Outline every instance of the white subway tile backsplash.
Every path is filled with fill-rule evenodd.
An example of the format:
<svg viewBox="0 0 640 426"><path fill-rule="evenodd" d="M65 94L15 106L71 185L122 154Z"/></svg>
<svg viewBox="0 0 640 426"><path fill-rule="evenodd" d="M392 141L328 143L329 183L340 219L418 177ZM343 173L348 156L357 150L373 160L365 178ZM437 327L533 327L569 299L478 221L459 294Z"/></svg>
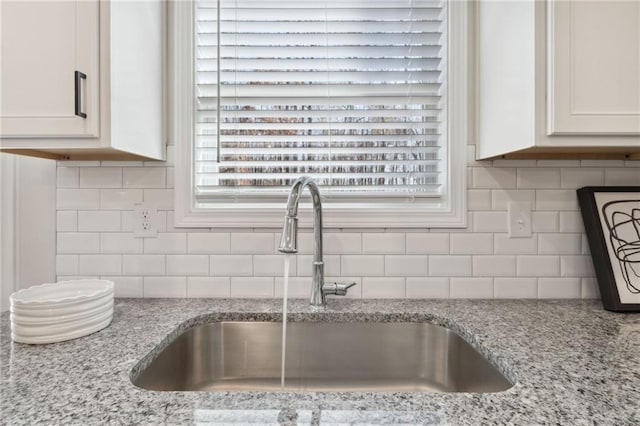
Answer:
<svg viewBox="0 0 640 426"><path fill-rule="evenodd" d="M401 254L405 252L405 234L397 233L364 233L362 236L362 254Z"/></svg>
<svg viewBox="0 0 640 426"><path fill-rule="evenodd" d="M144 297L143 284L143 277L114 276L103 276L100 278L112 281L114 282L114 289L115 297L122 298L140 298Z"/></svg>
<svg viewBox="0 0 640 426"><path fill-rule="evenodd" d="M568 169L562 169L562 188L571 188L576 189L585 186L600 186L604 184L604 173L603 169L592 169L581 167L582 168Z"/></svg>
<svg viewBox="0 0 640 426"><path fill-rule="evenodd" d="M493 234L487 233L463 233L459 234L450 234L450 254L489 254L493 253Z"/></svg>
<svg viewBox="0 0 640 426"><path fill-rule="evenodd" d="M527 189L509 190L500 190L496 189L491 191L492 195L492 210L508 210L508 202L529 202L533 205L535 201L535 191Z"/></svg>
<svg viewBox="0 0 640 426"><path fill-rule="evenodd" d="M144 276L149 275L163 275L166 273L165 268L165 255L123 255L122 257L123 275L140 275Z"/></svg>
<svg viewBox="0 0 640 426"><path fill-rule="evenodd" d="M123 168L123 186L126 188L166 188L166 171L167 169L159 167L132 167L132 168Z"/></svg>
<svg viewBox="0 0 640 426"><path fill-rule="evenodd" d="M72 280L87 279L99 279L100 277L96 275L90 276L91 275L82 276L78 275L68 276L61 276L63 275L57 276L57 282L64 281Z"/></svg>
<svg viewBox="0 0 640 426"><path fill-rule="evenodd" d="M90 209L100 209L100 192L96 189L72 189L58 188L56 195L56 200L57 210L67 210Z"/></svg>
<svg viewBox="0 0 640 426"><path fill-rule="evenodd" d="M406 297L410 299L449 299L449 278L441 277L406 277Z"/></svg>
<svg viewBox="0 0 640 426"><path fill-rule="evenodd" d="M577 211L565 211L559 212L560 220L560 232L565 233L584 233L584 228L581 213Z"/></svg>
<svg viewBox="0 0 640 426"><path fill-rule="evenodd" d="M355 276L384 276L384 268L385 264L383 255L343 255L341 258L341 274L346 277Z"/></svg>
<svg viewBox="0 0 640 426"><path fill-rule="evenodd" d="M251 276L253 272L252 259L252 255L222 255L219 254L210 256L210 274L214 276Z"/></svg>
<svg viewBox="0 0 640 426"><path fill-rule="evenodd" d="M434 255L428 257L428 271L430 276L450 277L457 276L471 276L472 272L472 260L471 256L452 256Z"/></svg>
<svg viewBox="0 0 640 426"><path fill-rule="evenodd" d="M450 249L449 240L449 234L445 233L406 233L406 254L448 254Z"/></svg>
<svg viewBox="0 0 640 426"><path fill-rule="evenodd" d="M634 168L614 169L609 169L605 170L605 185L610 186L618 186L637 185L640 181L640 165L636 164Z"/></svg>
<svg viewBox="0 0 640 426"><path fill-rule="evenodd" d="M582 167L594 167L609 168L613 168L624 167L625 160L591 160L585 159L580 161Z"/></svg>
<svg viewBox="0 0 640 426"><path fill-rule="evenodd" d="M187 284L186 277L144 277L143 287L144 297L153 298L187 298Z"/></svg>
<svg viewBox="0 0 640 426"><path fill-rule="evenodd" d="M78 211L78 231L83 232L89 231L98 232L117 232L121 231L121 215L119 211L110 211L90 210L88 211Z"/></svg>
<svg viewBox="0 0 640 426"><path fill-rule="evenodd" d="M134 237L132 233L104 233L100 235L100 252L103 253L139 254L143 253L143 239Z"/></svg>
<svg viewBox="0 0 640 426"><path fill-rule="evenodd" d="M274 254L270 255L253 255L253 276L283 276L284 274L285 255L281 254ZM289 263L289 276L296 276L296 256L290 256Z"/></svg>
<svg viewBox="0 0 640 426"><path fill-rule="evenodd" d="M99 253L99 233L67 233L57 232L57 253L62 254Z"/></svg>
<svg viewBox="0 0 640 426"><path fill-rule="evenodd" d="M385 276L427 276L427 256L417 255L386 255L384 261Z"/></svg>
<svg viewBox="0 0 640 426"><path fill-rule="evenodd" d="M60 254L56 256L56 275L79 275L79 264L78 255L60 255Z"/></svg>
<svg viewBox="0 0 640 426"><path fill-rule="evenodd" d="M594 272L591 256L561 256L561 276L566 277L594 277Z"/></svg>
<svg viewBox="0 0 640 426"><path fill-rule="evenodd" d="M493 284L493 278L479 278L475 277L471 278L450 278L450 297L457 299L465 299L469 298L480 299L490 299L494 297Z"/></svg>
<svg viewBox="0 0 640 426"><path fill-rule="evenodd" d="M186 253L187 249L187 233L159 233L156 238L144 238L144 253Z"/></svg>
<svg viewBox="0 0 640 426"><path fill-rule="evenodd" d="M359 284L348 292L347 298L397 297L416 298L598 298L599 294L575 192L576 188L585 185L637 185L640 180L640 161L564 160L511 160L475 161L475 146L469 144L468 149L468 228L390 229L325 229L324 240L325 277L327 281L353 281ZM169 162L59 162L57 170L57 251L56 266L58 278L103 277L115 280L117 297L282 297L284 256L277 252L280 236L280 228L190 229L174 227L174 170L175 144L168 148ZM308 215L303 215L299 237L299 254L291 257L289 297L309 298L313 257L313 236ZM532 236L528 238L509 238L507 234L507 208L510 201L532 202ZM144 201L159 209L155 222L159 232L157 238L134 238L133 206Z"/></svg>
<svg viewBox="0 0 640 426"><path fill-rule="evenodd" d="M96 167L100 166L100 161L87 161L83 160L73 161L66 160L62 161L58 161L57 166L58 167Z"/></svg>
<svg viewBox="0 0 640 426"><path fill-rule="evenodd" d="M291 261L296 263L297 276L311 276L314 256L312 255L295 255L291 257ZM341 276L341 271L340 267L341 261L341 257L337 255L324 255L323 258L325 273L325 275ZM281 270L283 270L283 260L279 260L279 264ZM281 273L277 275L282 275L282 272Z"/></svg>
<svg viewBox="0 0 640 426"><path fill-rule="evenodd" d="M174 196L173 198L174 190L172 189L144 189L144 202L156 207L159 210L173 210L174 206Z"/></svg>
<svg viewBox="0 0 640 426"><path fill-rule="evenodd" d="M109 254L94 255L92 254L79 255L79 275L122 275L122 259L121 255Z"/></svg>
<svg viewBox="0 0 640 426"><path fill-rule="evenodd" d="M527 160L505 159L497 159L492 162L494 167L515 167L519 168L524 167L536 167L536 160Z"/></svg>
<svg viewBox="0 0 640 426"><path fill-rule="evenodd" d="M537 160L536 167L546 167L561 168L580 167L580 160Z"/></svg>
<svg viewBox="0 0 640 426"><path fill-rule="evenodd" d="M56 167L57 188L79 188L79 169L76 167Z"/></svg>
<svg viewBox="0 0 640 426"><path fill-rule="evenodd" d="M551 211L573 211L578 210L577 196L575 190L536 190L536 199L535 208L536 210Z"/></svg>
<svg viewBox="0 0 640 426"><path fill-rule="evenodd" d="M537 254L537 236L534 236L526 238L511 238L506 234L493 234L494 242L494 254L510 254L514 255L519 254Z"/></svg>
<svg viewBox="0 0 640 426"><path fill-rule="evenodd" d="M559 212L537 211L532 211L532 231L535 233L551 233L559 231Z"/></svg>
<svg viewBox="0 0 640 426"><path fill-rule="evenodd" d="M538 291L537 286L537 278L494 278L494 297L498 299L533 299L537 298Z"/></svg>
<svg viewBox="0 0 640 426"><path fill-rule="evenodd" d="M100 208L104 210L133 210L134 204L143 202L143 191L139 189L101 189L99 194L100 202Z"/></svg>
<svg viewBox="0 0 640 426"><path fill-rule="evenodd" d="M358 233L342 233L328 232L324 234L323 242L325 253L332 254L358 254L362 252L362 234Z"/></svg>
<svg viewBox="0 0 640 426"><path fill-rule="evenodd" d="M133 232L135 224L134 223L134 217L133 210L122 210L124 211L120 211L121 215L121 227L123 232Z"/></svg>
<svg viewBox="0 0 640 426"><path fill-rule="evenodd" d="M582 289L581 278L538 278L538 297L548 299L580 298L581 298Z"/></svg>
<svg viewBox="0 0 640 426"><path fill-rule="evenodd" d="M473 255L473 266L472 275L478 277L489 277L512 276L516 275L516 256L485 255L477 256Z"/></svg>
<svg viewBox="0 0 640 426"><path fill-rule="evenodd" d="M244 298L274 298L274 277L231 277L231 297Z"/></svg>
<svg viewBox="0 0 640 426"><path fill-rule="evenodd" d="M491 210L491 195L492 191L487 189L469 189L467 192L467 205L469 211L486 210Z"/></svg>
<svg viewBox="0 0 640 426"><path fill-rule="evenodd" d="M118 188L122 187L122 168L100 167L81 167L79 174L79 186L82 188Z"/></svg>
<svg viewBox="0 0 640 426"><path fill-rule="evenodd" d="M100 162L100 166L105 167L139 167L143 166L143 162L141 161L128 161L122 160L124 161L102 161Z"/></svg>
<svg viewBox="0 0 640 426"><path fill-rule="evenodd" d="M543 168L524 168L518 169L517 184L518 188L531 188L535 189L544 188L560 188L561 182L561 174L559 169Z"/></svg>
<svg viewBox="0 0 640 426"><path fill-rule="evenodd" d="M312 281L310 277L291 277L290 275L288 283L288 299L309 299L311 292L311 285ZM284 294L284 284L283 277L275 277L275 291L274 296L277 298L282 298ZM325 279L326 283L329 280Z"/></svg>
<svg viewBox="0 0 640 426"><path fill-rule="evenodd" d="M405 298L406 293L405 282L405 278L391 277L364 277L362 284L362 293L363 297L368 299L373 298L379 299L392 298Z"/></svg>
<svg viewBox="0 0 640 426"><path fill-rule="evenodd" d="M77 211L71 210L67 211L63 210L61 211L57 211L56 220L56 227L57 232L74 232L78 230L78 215Z"/></svg>
<svg viewBox="0 0 640 426"><path fill-rule="evenodd" d="M185 232L185 228L175 229L169 225L169 214L174 212L162 211L156 211L155 222L158 232L162 233L165 232ZM173 228L170 231L169 228Z"/></svg>
<svg viewBox="0 0 640 426"><path fill-rule="evenodd" d="M231 233L230 247L231 253L247 253L274 254L274 237L273 233Z"/></svg>
<svg viewBox="0 0 640 426"><path fill-rule="evenodd" d="M548 277L559 276L560 272L560 258L557 256L517 256L516 263L517 275L520 277Z"/></svg>
<svg viewBox="0 0 640 426"><path fill-rule="evenodd" d="M230 277L210 277L187 277L187 297L192 298L229 298L231 294L230 289Z"/></svg>
<svg viewBox="0 0 640 426"><path fill-rule="evenodd" d="M503 211L492 211L490 212L474 212L473 214L474 232L507 232L507 212Z"/></svg>
<svg viewBox="0 0 640 426"><path fill-rule="evenodd" d="M210 260L208 255L198 255L191 254L187 255L167 255L166 260L166 271L167 275L197 276L208 275L209 273L209 264Z"/></svg>
<svg viewBox="0 0 640 426"><path fill-rule="evenodd" d="M581 250L581 234L573 233L569 233L567 234L540 234L538 237L538 250L540 254L580 254Z"/></svg>
<svg viewBox="0 0 640 426"><path fill-rule="evenodd" d="M471 175L472 175L473 188L477 189L480 188L516 188L516 169L514 168L473 167Z"/></svg>

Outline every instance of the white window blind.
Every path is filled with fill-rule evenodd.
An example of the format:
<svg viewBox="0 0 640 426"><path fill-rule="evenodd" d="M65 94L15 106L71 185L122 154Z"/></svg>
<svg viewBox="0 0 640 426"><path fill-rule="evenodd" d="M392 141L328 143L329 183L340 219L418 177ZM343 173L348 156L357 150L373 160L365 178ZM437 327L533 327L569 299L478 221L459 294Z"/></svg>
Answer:
<svg viewBox="0 0 640 426"><path fill-rule="evenodd" d="M303 174L313 176L325 196L358 195L373 197L438 197L446 180L445 87L446 2L419 0L200 0L195 5L195 117L194 184L197 197L228 195L236 198L274 195L287 192L295 179Z"/></svg>

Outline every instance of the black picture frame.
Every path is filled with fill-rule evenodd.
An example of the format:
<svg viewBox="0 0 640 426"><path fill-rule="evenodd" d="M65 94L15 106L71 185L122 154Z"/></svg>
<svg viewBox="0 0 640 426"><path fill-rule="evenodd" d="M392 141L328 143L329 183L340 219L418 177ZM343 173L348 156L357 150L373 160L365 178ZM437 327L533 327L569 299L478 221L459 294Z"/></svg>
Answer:
<svg viewBox="0 0 640 426"><path fill-rule="evenodd" d="M576 190L599 288L604 309L616 312L640 312L640 186L584 187Z"/></svg>

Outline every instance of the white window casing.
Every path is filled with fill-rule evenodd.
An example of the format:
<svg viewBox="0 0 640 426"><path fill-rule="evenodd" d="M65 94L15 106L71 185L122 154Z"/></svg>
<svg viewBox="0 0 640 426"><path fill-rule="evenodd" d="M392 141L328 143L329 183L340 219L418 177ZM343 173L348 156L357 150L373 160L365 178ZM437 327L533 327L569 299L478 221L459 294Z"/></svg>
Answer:
<svg viewBox="0 0 640 426"><path fill-rule="evenodd" d="M458 227L466 226L466 155L468 108L468 6L466 1L392 0L293 1L289 0L197 0L170 3L170 48L172 138L176 146L175 225L179 227L281 227L289 186L300 175L310 175L317 181L323 198L324 226L334 228L397 227L401 228ZM303 200L300 207L303 224L309 224L309 205Z"/></svg>

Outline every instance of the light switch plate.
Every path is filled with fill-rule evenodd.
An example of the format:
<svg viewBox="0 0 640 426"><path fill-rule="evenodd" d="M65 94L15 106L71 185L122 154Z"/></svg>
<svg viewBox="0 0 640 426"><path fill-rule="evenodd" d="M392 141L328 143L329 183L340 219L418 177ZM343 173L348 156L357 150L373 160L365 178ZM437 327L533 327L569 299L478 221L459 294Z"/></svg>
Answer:
<svg viewBox="0 0 640 426"><path fill-rule="evenodd" d="M531 211L532 207L531 202L508 202L508 232L509 238L522 238L531 237L532 233L532 216Z"/></svg>

